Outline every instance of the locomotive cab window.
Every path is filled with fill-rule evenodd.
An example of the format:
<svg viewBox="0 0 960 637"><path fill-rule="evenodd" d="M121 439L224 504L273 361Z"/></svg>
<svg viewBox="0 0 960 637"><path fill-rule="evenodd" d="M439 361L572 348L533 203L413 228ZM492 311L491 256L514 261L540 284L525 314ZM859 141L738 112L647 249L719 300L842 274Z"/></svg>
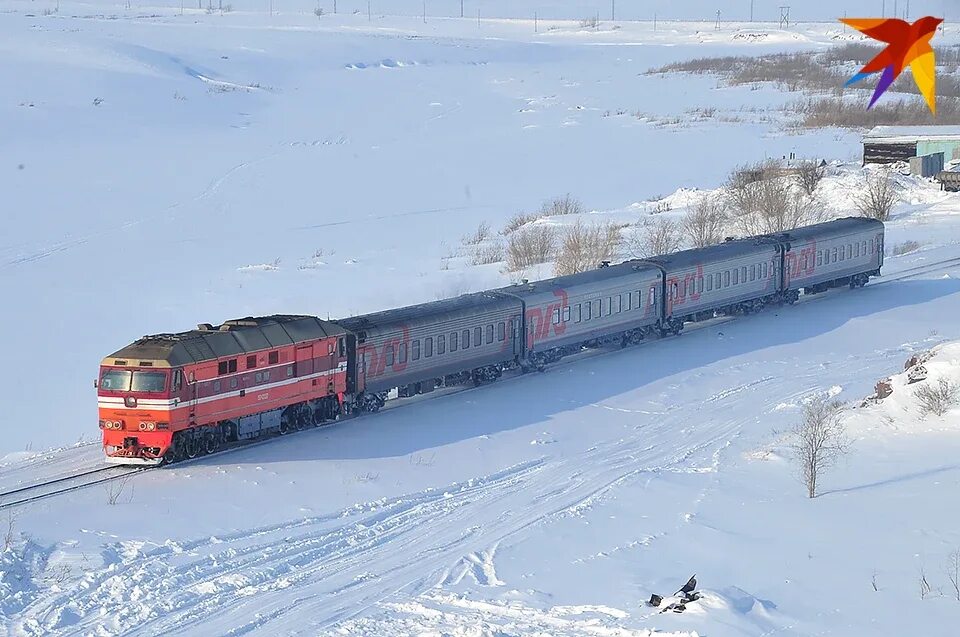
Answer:
<svg viewBox="0 0 960 637"><path fill-rule="evenodd" d="M257 359L255 355L247 357L246 361L246 365L247 369L254 369L257 365Z"/></svg>
<svg viewBox="0 0 960 637"><path fill-rule="evenodd" d="M273 351L268 354L268 364L274 365L279 362L279 351Z"/></svg>

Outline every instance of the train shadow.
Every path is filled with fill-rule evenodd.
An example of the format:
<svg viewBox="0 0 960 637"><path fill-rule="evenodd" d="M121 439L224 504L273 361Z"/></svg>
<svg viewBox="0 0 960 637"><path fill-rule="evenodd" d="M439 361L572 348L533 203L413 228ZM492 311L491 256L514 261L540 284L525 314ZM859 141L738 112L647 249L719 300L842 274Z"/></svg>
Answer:
<svg viewBox="0 0 960 637"><path fill-rule="evenodd" d="M554 365L544 373L512 377L491 385L401 405L386 411L349 420L231 453L227 462L238 465L311 460L336 460L399 457L486 435L517 429L543 422L560 413L599 402L624 393L641 389L654 381L742 355L819 337L855 320L914 305L919 305L960 293L960 280L947 278L935 280L897 281L852 291L838 290L803 302L793 307L768 309L762 313L695 330L673 338ZM197 460L196 464L221 464L225 458L214 457Z"/></svg>

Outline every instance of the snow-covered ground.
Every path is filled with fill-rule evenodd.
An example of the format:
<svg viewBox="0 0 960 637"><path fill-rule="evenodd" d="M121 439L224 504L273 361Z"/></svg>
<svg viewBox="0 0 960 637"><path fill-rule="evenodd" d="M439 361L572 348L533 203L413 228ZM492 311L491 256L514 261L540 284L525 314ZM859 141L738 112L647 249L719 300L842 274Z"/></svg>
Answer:
<svg viewBox="0 0 960 637"><path fill-rule="evenodd" d="M0 635L325 635L501 637L567 636L952 634L960 612L944 565L960 543L955 501L958 413L921 418L900 380L887 401L857 409L879 379L899 373L908 356L960 338L960 266L909 270L960 256L960 198L923 181L899 178L903 200L888 228L888 246L917 240L920 249L887 260L884 278L861 290L831 292L783 310L707 325L676 338L562 362L543 373L398 406L375 415L129 479L118 498L101 485L0 513ZM666 199L677 217L700 190L717 188L735 165L793 153L837 160L819 195L834 214L848 214L864 178L855 131L791 131L775 109L793 99L767 87L717 88L716 78L645 75L649 68L692 56L821 48L851 36L833 24L809 24L784 32L767 26L625 23L584 30L575 22L517 20L505 2L484 21L390 16L346 13L316 18L313 3L268 15L237 3L224 15L175 6L0 1L0 106L4 227L0 244L0 325L10 363L1 370L6 424L0 448L0 490L98 464L97 434L93 380L100 357L140 335L255 313L298 312L340 316L456 294L509 280L501 265L473 266L460 241L484 220L497 230L512 216L568 191L585 203L588 220L636 223ZM828 393L849 404L853 451L825 479L822 496L806 500L783 441L806 399ZM655 614L642 604L652 593L671 594L694 572L705 596L682 614ZM931 375L960 374L956 344L929 361ZM686 114L708 106L729 117L695 118ZM957 42L960 31L949 26L941 41ZM921 575L933 589L920 598Z"/></svg>

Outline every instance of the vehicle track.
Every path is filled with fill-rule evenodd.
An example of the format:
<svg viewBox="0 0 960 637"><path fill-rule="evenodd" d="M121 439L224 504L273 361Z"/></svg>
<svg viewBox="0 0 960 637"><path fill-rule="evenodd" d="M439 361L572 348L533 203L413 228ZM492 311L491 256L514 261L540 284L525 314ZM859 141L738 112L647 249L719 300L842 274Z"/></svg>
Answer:
<svg viewBox="0 0 960 637"><path fill-rule="evenodd" d="M154 467L135 467L105 466L27 486L21 487L0 493L0 509L16 506L63 494L94 485L120 479L152 468ZM9 500L9 496L15 496L14 500Z"/></svg>

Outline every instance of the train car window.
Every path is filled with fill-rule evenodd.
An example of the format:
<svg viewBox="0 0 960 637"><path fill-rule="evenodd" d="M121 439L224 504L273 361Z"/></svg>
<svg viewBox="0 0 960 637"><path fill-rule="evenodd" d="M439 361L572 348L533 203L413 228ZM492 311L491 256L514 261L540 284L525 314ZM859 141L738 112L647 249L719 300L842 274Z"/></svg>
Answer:
<svg viewBox="0 0 960 637"><path fill-rule="evenodd" d="M704 288L704 280L702 276L697 279L697 281L698 293L702 293Z"/></svg>
<svg viewBox="0 0 960 637"><path fill-rule="evenodd" d="M552 316L552 321L554 325L559 324L561 321L561 313L559 308L555 308L553 311Z"/></svg>
<svg viewBox="0 0 960 637"><path fill-rule="evenodd" d="M869 241L869 250L870 254L874 254L875 248L874 240L872 237Z"/></svg>
<svg viewBox="0 0 960 637"><path fill-rule="evenodd" d="M446 335L438 335L437 338L437 355L443 355L446 350Z"/></svg>
<svg viewBox="0 0 960 637"><path fill-rule="evenodd" d="M656 287L651 286L649 292L649 301L648 306L655 306L656 302Z"/></svg>
<svg viewBox="0 0 960 637"><path fill-rule="evenodd" d="M470 329L463 329L461 335L461 345L462 349L466 349L470 347Z"/></svg>
<svg viewBox="0 0 960 637"><path fill-rule="evenodd" d="M432 357L433 353L433 337L426 337L424 340L424 357L428 358Z"/></svg>
<svg viewBox="0 0 960 637"><path fill-rule="evenodd" d="M739 268L734 268L733 271L733 277L732 284L734 285L738 285L739 283Z"/></svg>
<svg viewBox="0 0 960 637"><path fill-rule="evenodd" d="M388 344L385 348L385 364L388 366L392 366L394 363L394 348L393 344Z"/></svg>
<svg viewBox="0 0 960 637"><path fill-rule="evenodd" d="M474 335L473 342L475 347L482 346L483 342L482 336L483 334L483 330L480 326L474 327Z"/></svg>
<svg viewBox="0 0 960 637"><path fill-rule="evenodd" d="M614 313L618 313L622 311L622 295L618 295L614 301Z"/></svg>
<svg viewBox="0 0 960 637"><path fill-rule="evenodd" d="M852 244L847 244L847 249L846 254L847 258L853 258L853 248Z"/></svg>
<svg viewBox="0 0 960 637"><path fill-rule="evenodd" d="M227 361L222 361L218 363L218 375L224 375L228 373L228 366Z"/></svg>
<svg viewBox="0 0 960 637"><path fill-rule="evenodd" d="M411 360L416 361L420 359L420 343L419 339L416 339L411 342Z"/></svg>
<svg viewBox="0 0 960 637"><path fill-rule="evenodd" d="M179 369L174 372L173 387L173 391L177 391L181 389L182 383L182 373Z"/></svg>
<svg viewBox="0 0 960 637"><path fill-rule="evenodd" d="M632 292L628 292L625 296L625 302L624 311L630 311L632 308Z"/></svg>
<svg viewBox="0 0 960 637"><path fill-rule="evenodd" d="M565 322L569 322L571 318L571 310L570 306L567 306L563 308L562 317L562 321Z"/></svg>
<svg viewBox="0 0 960 637"><path fill-rule="evenodd" d="M747 267L745 266L741 266L740 271L741 272L740 279L741 283L746 283L747 281Z"/></svg>
<svg viewBox="0 0 960 637"><path fill-rule="evenodd" d="M844 261L845 259L845 249L843 245L841 245L840 248L839 253L840 261Z"/></svg>
<svg viewBox="0 0 960 637"><path fill-rule="evenodd" d="M713 282L714 278L713 275L707 275L706 282L706 289L708 292L713 290Z"/></svg>
<svg viewBox="0 0 960 637"><path fill-rule="evenodd" d="M832 251L832 255L831 262L835 264L838 260L838 250L835 246Z"/></svg>
<svg viewBox="0 0 960 637"><path fill-rule="evenodd" d="M500 342L504 341L506 337L506 331L505 322L502 321L497 324L497 340Z"/></svg>
<svg viewBox="0 0 960 637"><path fill-rule="evenodd" d="M862 254L865 255L867 254L867 243L864 239L864 241L862 241Z"/></svg>
<svg viewBox="0 0 960 637"><path fill-rule="evenodd" d="M457 332L452 332L450 335L450 352L456 352L459 347L459 336Z"/></svg>
<svg viewBox="0 0 960 637"><path fill-rule="evenodd" d="M583 320L582 304L577 304L574 309L574 322L579 323Z"/></svg>
<svg viewBox="0 0 960 637"><path fill-rule="evenodd" d="M486 344L492 344L494 340L494 327L491 323L486 328Z"/></svg>
<svg viewBox="0 0 960 637"><path fill-rule="evenodd" d="M589 301L583 304L584 309L583 314L583 321L587 321L591 319L592 311L592 303Z"/></svg>
<svg viewBox="0 0 960 637"><path fill-rule="evenodd" d="M730 283L730 272L731 271L727 270L723 272L723 279L724 281L723 286L724 288L729 287Z"/></svg>
<svg viewBox="0 0 960 637"><path fill-rule="evenodd" d="M599 299L592 302L593 306L593 314L596 318L600 318L602 315L602 301Z"/></svg>
<svg viewBox="0 0 960 637"><path fill-rule="evenodd" d="M246 365L247 369L251 369L256 367L257 363L256 356L254 355L252 356L248 356L246 360Z"/></svg>
<svg viewBox="0 0 960 637"><path fill-rule="evenodd" d="M756 280L756 266L755 264L750 266L750 280L751 282ZM805 257L805 268L806 266L806 255Z"/></svg>
<svg viewBox="0 0 960 637"><path fill-rule="evenodd" d="M822 253L819 249L816 253L816 265L821 267L822 263Z"/></svg>
<svg viewBox="0 0 960 637"><path fill-rule="evenodd" d="M642 308L642 303L643 295L642 291L638 290L637 295L637 302L636 306L638 310Z"/></svg>
<svg viewBox="0 0 960 637"><path fill-rule="evenodd" d="M358 359L358 372L362 374L364 373L367 367L368 363L369 353L365 351Z"/></svg>
<svg viewBox="0 0 960 637"><path fill-rule="evenodd" d="M678 299L678 284L674 281L671 288L672 296L671 298L675 300Z"/></svg>
<svg viewBox="0 0 960 637"><path fill-rule="evenodd" d="M232 359L228 361L228 369L229 373L233 373L237 372L237 359Z"/></svg>
<svg viewBox="0 0 960 637"><path fill-rule="evenodd" d="M859 257L860 255L860 247L859 242L853 244L854 250L854 254L851 256L855 257Z"/></svg>
<svg viewBox="0 0 960 637"><path fill-rule="evenodd" d="M398 363L402 364L407 362L407 343L400 343L398 347Z"/></svg>
<svg viewBox="0 0 960 637"><path fill-rule="evenodd" d="M279 351L273 351L268 353L268 364L277 364L279 361Z"/></svg>

